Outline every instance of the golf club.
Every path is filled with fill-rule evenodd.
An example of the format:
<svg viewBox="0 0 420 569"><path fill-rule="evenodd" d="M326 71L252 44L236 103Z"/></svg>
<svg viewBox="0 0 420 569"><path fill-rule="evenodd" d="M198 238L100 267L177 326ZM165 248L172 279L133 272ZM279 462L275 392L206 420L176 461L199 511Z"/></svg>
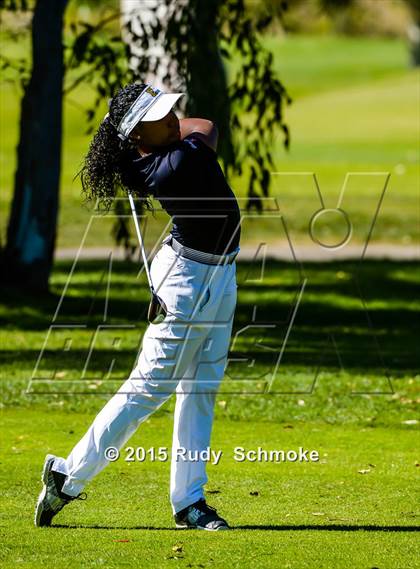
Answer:
<svg viewBox="0 0 420 569"><path fill-rule="evenodd" d="M147 318L148 318L149 323L157 324L163 321L167 314L167 309L164 302L156 293L152 282L149 268L146 253L144 247L144 243L138 219L134 201L131 192L128 192L128 196L138 239L145 269L150 290L152 297L149 305Z"/></svg>

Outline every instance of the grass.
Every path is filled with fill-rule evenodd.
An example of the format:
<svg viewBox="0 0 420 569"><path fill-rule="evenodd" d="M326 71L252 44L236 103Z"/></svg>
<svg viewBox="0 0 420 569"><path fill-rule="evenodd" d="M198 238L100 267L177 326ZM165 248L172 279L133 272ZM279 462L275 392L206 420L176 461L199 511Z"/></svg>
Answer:
<svg viewBox="0 0 420 569"><path fill-rule="evenodd" d="M419 188L418 155L419 91L416 71L409 69L407 49L404 41L391 39L289 36L285 39L271 37L264 40L273 52L275 68L294 99L292 106L286 110L286 119L291 129L292 143L290 152L285 154L280 137L273 146L276 170L282 172L281 176L273 176L271 194L279 197L282 211L295 226L299 238L307 239L307 219L321 206L317 202L314 207L315 189L311 177L301 172L316 172L327 206L334 207L347 172L365 173L350 182L347 207L352 209L352 220L356 226L370 221L377 204L377 185L383 185L383 174L372 177L373 172L390 172L391 178L376 227L375 240L408 244L413 243L418 235L418 196ZM61 206L59 222L58 247L77 247L90 218L90 212L81 206L80 183L72 179L79 168L90 137L85 134L86 127L81 109L93 99L89 86L83 86L65 101L65 110ZM5 220L12 192L19 105L19 96L11 87L3 84L0 90L0 115L3 127L0 148L0 213ZM110 225L92 229L91 246L111 243ZM259 234L277 242L285 237L261 219L257 224ZM238 197L246 195L245 178L230 181ZM354 241L359 243L364 238L355 230ZM5 222L2 229L2 240L5 234Z"/></svg>
<svg viewBox="0 0 420 569"><path fill-rule="evenodd" d="M2 539L3 567L54 567L62 565L77 545L77 553L71 561L73 567L173 567L225 567L228 562L231 567L344 568L352 567L415 568L418 551L418 543L413 532L416 522L414 477L416 472L413 430L408 427L404 429L317 427L299 422L286 425L268 425L264 422L240 423L216 419L212 447L224 453L218 465L209 466L208 500L228 517L235 530L229 533L219 534L174 531L168 499L169 462L128 463L121 459L110 466L87 487L88 501L72 503L58 515L53 528L37 529L32 526L32 509L36 492L40 489L39 472L46 451L65 454L84 432L93 417L93 413L65 415L61 412L35 408L30 410L9 410L3 413L3 432L6 442L1 464L8 475L2 479L2 493L5 506L4 535ZM235 446L287 450L301 447L319 450L321 460L317 463L269 463L235 462L232 455ZM152 417L129 442L131 446L170 447L172 425L169 416Z"/></svg>
<svg viewBox="0 0 420 569"><path fill-rule="evenodd" d="M50 383L29 380L70 271L70 263L58 262L53 273L51 294L35 300L14 290L2 290L0 310L3 349L0 376L3 392L2 429L3 437L1 490L5 504L2 522L2 566L51 567L62 564L77 543L77 554L71 562L76 567L171 567L174 563L194 567L236 567L345 568L350 567L411 568L416 566L415 530L418 519L415 507L417 392L418 302L414 292L420 279L417 264L383 262L307 264L300 269L288 263L267 262L261 279L261 265L238 263L239 293L229 365L218 400L212 449L224 451L219 465L209 465L208 500L228 517L235 530L228 534L174 533L168 497L169 462L127 463L122 457L88 485L89 501L73 503L60 514L53 529L36 529L32 525L32 511L39 486L39 473L46 451L66 455L133 364L144 325L148 296L143 274L137 279L137 263L114 262L110 286L107 324L134 326L128 334L118 333L123 339L118 353L110 348L112 337L102 337L86 379L78 382L92 334L103 321L106 263L83 260L73 273L56 323L88 326L51 339L40 363L40 376L55 379ZM130 438L129 446L170 447L174 397ZM317 449L321 461L312 463L236 462L232 455L236 446L274 450ZM302 276L308 280L279 371L267 393L267 381L279 352ZM358 277L380 347L380 363L372 343L372 335L355 286ZM273 328L248 328L255 312L256 322L276 324ZM103 375L113 357L116 363L111 378ZM74 341L70 351L62 351L69 333ZM39 394L49 388L52 394ZM253 378L251 385L242 380Z"/></svg>
<svg viewBox="0 0 420 569"><path fill-rule="evenodd" d="M280 421L287 417L325 422L388 425L415 418L415 381L418 365L416 342L419 327L416 316L419 306L415 293L420 277L416 263L364 262L360 267L355 263L306 264L302 267L276 262L267 263L262 279L259 264L238 263L239 296L231 345L231 356L221 394L226 418L238 420L253 420L261 414L267 420ZM148 295L144 274L138 275L136 263L114 262L107 296L107 263L99 261L80 261L69 280L70 263L57 263L53 276L51 294L34 302L32 297L23 297L15 291L3 291L0 315L4 347L1 372L4 404L30 406L42 392L54 393L48 405L73 411L78 408L91 410L90 403L95 397L76 396L75 392L86 391L104 399L117 387L132 368L144 329ZM105 324L116 328L99 332L85 376L82 373L94 334ZM35 367L66 283L67 289L40 361ZM293 309L304 279L306 284L293 324L285 341ZM20 390L27 388L30 376L32 398L22 397ZM118 349L112 346L116 335L121 339ZM107 317L104 321L104 308L107 297ZM112 373L106 372L114 358ZM260 394L260 397L249 397L248 392ZM70 337L72 341L70 349L65 347Z"/></svg>

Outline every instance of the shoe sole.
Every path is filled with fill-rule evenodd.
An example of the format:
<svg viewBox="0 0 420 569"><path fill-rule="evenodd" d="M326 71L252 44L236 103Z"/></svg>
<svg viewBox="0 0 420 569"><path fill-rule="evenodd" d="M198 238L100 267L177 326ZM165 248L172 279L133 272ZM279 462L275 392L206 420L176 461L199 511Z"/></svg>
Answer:
<svg viewBox="0 0 420 569"><path fill-rule="evenodd" d="M216 529L212 529L201 526L194 526L182 525L176 524L176 529L183 530L193 530L195 529L205 531L219 531L230 530L231 528L227 526L222 526Z"/></svg>
<svg viewBox="0 0 420 569"><path fill-rule="evenodd" d="M44 527L40 525L40 520L43 510L42 503L45 497L47 491L48 477L50 466L56 457L53 455L48 454L45 459L42 472L41 479L42 484L43 482L43 487L40 494L36 505L34 519L34 523L36 527Z"/></svg>

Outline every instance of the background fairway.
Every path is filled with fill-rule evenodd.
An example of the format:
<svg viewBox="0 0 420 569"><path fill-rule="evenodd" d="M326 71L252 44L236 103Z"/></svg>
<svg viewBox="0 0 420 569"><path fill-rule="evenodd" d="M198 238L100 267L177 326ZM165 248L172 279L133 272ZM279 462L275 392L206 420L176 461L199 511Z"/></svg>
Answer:
<svg viewBox="0 0 420 569"><path fill-rule="evenodd" d="M316 195L310 176L295 175L302 172L313 172L317 174L327 207L335 207L338 195L347 172L391 172L391 179L374 235L374 240L410 244L418 233L418 204L419 178L418 163L419 85L417 72L407 67L408 54L405 42L396 39L290 36L285 38L273 37L264 40L274 55L274 64L279 77L285 83L294 102L286 111L286 120L291 130L292 142L290 152L286 154L280 138L275 141L274 154L277 171L290 173L272 179L271 195L279 196L281 207L294 222L301 237L307 237L306 217L314 213L307 205ZM81 206L80 183L73 180L89 143L83 111L93 96L89 85L84 85L68 97L65 104L65 119L61 203L58 240L58 247L74 247L79 245L90 216L89 211ZM0 89L0 117L2 124L0 151L0 210L2 221L2 240L5 234L5 222L12 191L20 96L17 90L3 83ZM371 184L383 184L383 175L373 179L366 175L354 182L348 193L354 208L354 223L370 221L377 205L377 195ZM92 232L89 246L106 245L112 242L109 220ZM268 227L264 221L258 221L255 233L276 242L284 238L275 228ZM233 178L230 183L238 196L246 196L245 178ZM355 233L353 240L360 241L364 238ZM237 65L234 61L229 72L233 73ZM25 53L24 48L19 46L20 54Z"/></svg>

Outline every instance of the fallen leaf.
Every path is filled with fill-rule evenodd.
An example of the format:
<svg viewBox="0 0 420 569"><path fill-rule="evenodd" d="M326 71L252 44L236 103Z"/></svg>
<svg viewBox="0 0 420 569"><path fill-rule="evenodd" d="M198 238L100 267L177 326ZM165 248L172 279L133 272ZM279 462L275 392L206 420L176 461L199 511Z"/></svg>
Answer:
<svg viewBox="0 0 420 569"><path fill-rule="evenodd" d="M177 543L179 544L175 544L172 548L172 552L173 551L177 553L181 553L183 550L183 544L181 543Z"/></svg>
<svg viewBox="0 0 420 569"><path fill-rule="evenodd" d="M359 472L357 473L362 474L366 474L372 471L369 469L362 469L357 471Z"/></svg>
<svg viewBox="0 0 420 569"><path fill-rule="evenodd" d="M127 539L116 539L118 540L114 540L114 542L125 543L131 542L131 540Z"/></svg>

